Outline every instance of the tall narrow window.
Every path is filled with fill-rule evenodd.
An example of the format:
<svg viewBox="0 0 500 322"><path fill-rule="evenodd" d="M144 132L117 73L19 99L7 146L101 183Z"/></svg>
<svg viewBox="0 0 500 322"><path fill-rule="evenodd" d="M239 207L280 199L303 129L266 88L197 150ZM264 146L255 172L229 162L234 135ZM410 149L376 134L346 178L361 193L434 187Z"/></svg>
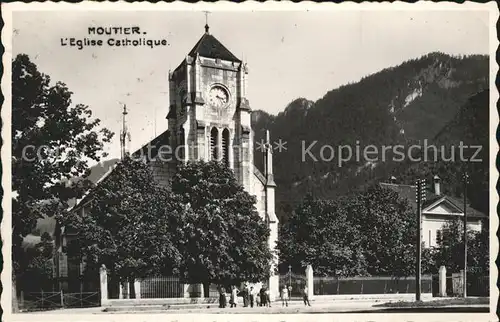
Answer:
<svg viewBox="0 0 500 322"><path fill-rule="evenodd" d="M228 168L229 166L229 131L228 129L224 129L222 133L222 161Z"/></svg>
<svg viewBox="0 0 500 322"><path fill-rule="evenodd" d="M217 128L213 127L210 134L210 149L211 159L217 161L219 153L218 152L218 132Z"/></svg>
<svg viewBox="0 0 500 322"><path fill-rule="evenodd" d="M169 130L167 130L165 141L164 141L170 149L172 145L171 142L171 134ZM160 157L158 159L162 161L163 160L168 160L166 159L170 156L168 154L167 156L165 152L163 152L163 155L159 155L160 149L155 149L156 154Z"/></svg>
<svg viewBox="0 0 500 322"><path fill-rule="evenodd" d="M184 128L181 128L179 132L179 157L181 161L185 161L185 147L186 149L185 142L185 133Z"/></svg>

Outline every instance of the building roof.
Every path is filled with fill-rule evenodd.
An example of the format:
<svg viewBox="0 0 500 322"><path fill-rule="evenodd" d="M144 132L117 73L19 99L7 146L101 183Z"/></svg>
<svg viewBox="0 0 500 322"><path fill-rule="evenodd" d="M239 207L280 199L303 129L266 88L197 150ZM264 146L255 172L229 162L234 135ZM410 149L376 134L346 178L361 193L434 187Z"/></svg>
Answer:
<svg viewBox="0 0 500 322"><path fill-rule="evenodd" d="M416 199L416 186L412 185L397 184L387 183L379 183L380 187L389 189L397 192L402 199L406 199L409 203L413 210L417 208ZM426 193L426 199L422 206L423 212L428 207L438 202L442 201L446 201L450 203L457 208L463 213L464 205L463 200L443 194L437 195L432 192L428 190ZM467 205L467 216L470 217L487 218L487 216L481 212Z"/></svg>
<svg viewBox="0 0 500 322"><path fill-rule="evenodd" d="M132 156L137 157L142 153L143 156L154 158L157 156L158 152L160 146L164 144L168 144L168 138L170 134L170 130L166 130L151 141L150 141L143 146L132 154ZM73 211L79 209L83 205L88 202L91 198L91 194L94 189L93 187L86 191L82 197L76 201L75 205L69 208L68 211ZM120 161L109 168L107 172L103 175L95 182L94 186L96 186L102 182L108 177L109 177L114 170L117 166ZM147 150L152 149L149 151Z"/></svg>
<svg viewBox="0 0 500 322"><path fill-rule="evenodd" d="M189 56L194 57L198 54L203 57L219 59L236 62L242 62L234 55L220 42L213 36L207 32L200 38L200 39L189 53Z"/></svg>
<svg viewBox="0 0 500 322"><path fill-rule="evenodd" d="M133 156L138 157L142 154L144 156L150 158L155 158L158 154L159 150L161 146L169 145L170 130L167 129L155 138L142 146L141 148L136 151L132 154ZM149 161L151 160L146 160Z"/></svg>

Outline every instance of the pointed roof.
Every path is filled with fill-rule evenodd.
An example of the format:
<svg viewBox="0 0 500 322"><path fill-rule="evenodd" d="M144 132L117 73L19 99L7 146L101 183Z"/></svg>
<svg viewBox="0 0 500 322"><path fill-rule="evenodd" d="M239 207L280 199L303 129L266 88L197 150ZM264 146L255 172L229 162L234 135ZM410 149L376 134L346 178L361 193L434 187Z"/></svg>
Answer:
<svg viewBox="0 0 500 322"><path fill-rule="evenodd" d="M242 61L235 56L223 45L213 36L208 32L208 28L206 28L206 32L204 34L189 53L189 56L194 57L198 54L201 56L209 58L218 58L224 60L238 62Z"/></svg>

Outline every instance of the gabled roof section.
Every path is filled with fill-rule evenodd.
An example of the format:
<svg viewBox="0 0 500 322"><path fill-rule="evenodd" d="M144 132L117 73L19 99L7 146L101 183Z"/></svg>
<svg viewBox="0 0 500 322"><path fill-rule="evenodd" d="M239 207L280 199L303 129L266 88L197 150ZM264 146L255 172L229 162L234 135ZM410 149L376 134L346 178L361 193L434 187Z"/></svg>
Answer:
<svg viewBox="0 0 500 322"><path fill-rule="evenodd" d="M425 212L427 208L432 208L439 204L444 202L449 204L456 208L463 213L464 205L463 200L443 194L437 195L427 190L426 195L426 200L422 206L422 211ZM380 187L389 189L397 192L402 199L406 199L412 208L412 209L417 210L416 197L416 186L412 185L395 184L387 183L379 183ZM487 218L487 216L481 212L467 205L467 216L470 217Z"/></svg>
<svg viewBox="0 0 500 322"><path fill-rule="evenodd" d="M204 57L217 59L218 58L224 60L236 62L242 62L234 55L212 35L206 32L196 44L193 49L189 52L189 56L194 57L198 54Z"/></svg>
<svg viewBox="0 0 500 322"><path fill-rule="evenodd" d="M416 209L417 207L415 198L416 194L416 187L412 185L395 184L389 183L379 183L380 187L388 189L395 191L399 195L401 199L406 199L412 208L412 209Z"/></svg>
<svg viewBox="0 0 500 322"><path fill-rule="evenodd" d="M170 133L168 129L162 133L151 141L146 144L132 154L136 158L140 156L142 152L144 156L154 158L157 156L158 150L161 145L168 144L168 140ZM76 201L75 205L69 208L68 211L74 211L80 208L92 199L92 194L95 188L90 188L92 189L87 190L81 198ZM101 183L109 177L116 168L121 161L120 161L111 166L105 174L103 175L95 182L94 187ZM148 151L148 147L150 147L152 151Z"/></svg>
<svg viewBox="0 0 500 322"><path fill-rule="evenodd" d="M162 133L155 138L144 145L142 147L132 154L132 156L137 157L141 156L141 155L150 158L155 158L158 154L159 150L162 146L169 145L169 139L171 134L169 129L168 129ZM149 159L147 159L147 161L152 161Z"/></svg>

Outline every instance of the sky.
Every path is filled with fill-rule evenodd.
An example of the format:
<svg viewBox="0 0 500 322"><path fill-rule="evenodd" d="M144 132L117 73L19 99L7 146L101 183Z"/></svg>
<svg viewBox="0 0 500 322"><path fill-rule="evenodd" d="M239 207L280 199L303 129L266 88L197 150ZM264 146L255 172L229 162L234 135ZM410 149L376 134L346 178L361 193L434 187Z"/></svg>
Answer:
<svg viewBox="0 0 500 322"><path fill-rule="evenodd" d="M489 54L489 11L456 10L452 11L366 11L258 11L254 12L212 11L208 16L210 32L236 56L249 64L248 97L252 108L277 114L296 98L302 97L315 101L339 86L358 81L365 76L414 58L436 51L452 54ZM114 141L105 149L113 157L118 157L120 152L118 135L121 128L122 103L126 103L129 110L128 124L131 135L131 150L135 150L167 129L168 98L168 71L176 68L204 33L205 15L202 11L141 11L137 12L97 11L88 12L26 11L13 13L12 54L27 53L40 71L49 75L53 81L63 81L73 93L72 103L88 105L103 125L115 133ZM143 36L152 39L166 39L168 46L152 47L86 47L80 50L75 47L61 46L61 38L90 38L107 40L110 36L92 36L88 34L88 27L139 26ZM112 37L136 39L138 35Z"/></svg>

